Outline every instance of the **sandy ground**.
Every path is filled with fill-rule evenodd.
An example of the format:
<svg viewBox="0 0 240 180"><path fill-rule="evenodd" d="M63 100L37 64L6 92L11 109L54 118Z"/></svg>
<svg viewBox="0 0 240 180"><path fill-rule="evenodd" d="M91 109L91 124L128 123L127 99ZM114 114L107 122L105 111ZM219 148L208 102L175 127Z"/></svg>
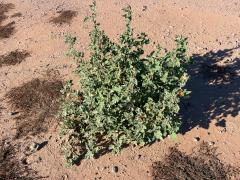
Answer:
<svg viewBox="0 0 240 180"><path fill-rule="evenodd" d="M145 148L131 147L124 149L120 155L107 154L95 160L83 160L80 165L67 169L64 164L64 159L60 149L57 122L50 127L48 132L15 140L23 149L32 142L49 142L41 149L27 157L27 162L30 167L37 171L39 175L48 179L58 180L63 179L77 180L84 179L152 179L151 170L153 162L161 160L168 151L168 148L178 143L181 150L188 153L201 142L205 141L218 147L219 156L225 163L240 167L240 80L239 76L240 58L240 3L236 0L162 0L141 0L137 1L123 0L102 0L97 3L98 19L102 26L110 37L116 40L117 35L123 30L124 26L121 9L128 4L132 6L134 14L133 26L137 32L145 31L153 41L160 43L163 47L170 49L174 47L174 38L178 33L188 37L190 54L195 57L196 63L189 70L193 77L187 85L192 92L192 97L182 103L183 126L175 141L169 138ZM1 27L8 27L9 37L0 37L0 56L16 50L26 50L30 55L21 63L14 65L0 65L0 97L1 101L0 132L0 140L7 139L12 139L17 130L12 110L5 97L6 93L12 89L30 81L35 78L46 78L51 73L57 73L59 78L63 80L74 78L73 70L75 65L73 61L65 56L66 46L64 42L64 33L71 33L77 36L79 41L78 48L85 51L89 42L88 35L91 25L83 23L84 17L90 14L88 5L92 2L88 0L4 0L1 3L11 3L15 5L5 13L7 17L1 23ZM57 17L60 12L66 10L76 11L77 15L69 22L58 25L50 22L53 17ZM213 62L220 66L212 66ZM22 152L18 152L20 157Z"/></svg>

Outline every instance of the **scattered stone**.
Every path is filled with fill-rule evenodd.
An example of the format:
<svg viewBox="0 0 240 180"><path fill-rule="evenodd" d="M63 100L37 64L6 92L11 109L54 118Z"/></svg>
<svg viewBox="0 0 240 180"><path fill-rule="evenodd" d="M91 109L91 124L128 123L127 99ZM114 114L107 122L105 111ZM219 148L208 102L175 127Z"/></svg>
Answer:
<svg viewBox="0 0 240 180"><path fill-rule="evenodd" d="M142 11L146 11L147 10L147 6L143 6L143 7Z"/></svg>
<svg viewBox="0 0 240 180"><path fill-rule="evenodd" d="M224 129L220 130L220 133L225 133L227 131L226 128L222 128Z"/></svg>
<svg viewBox="0 0 240 180"><path fill-rule="evenodd" d="M39 150L39 144L35 142L34 142L30 144L29 148L30 152L34 153Z"/></svg>
<svg viewBox="0 0 240 180"><path fill-rule="evenodd" d="M195 137L194 140L195 142L199 142L200 141L200 137Z"/></svg>
<svg viewBox="0 0 240 180"><path fill-rule="evenodd" d="M210 146L215 145L215 143L216 142L212 141L208 143Z"/></svg>
<svg viewBox="0 0 240 180"><path fill-rule="evenodd" d="M29 164L27 162L27 158L24 156L20 158L20 162L24 165L25 165Z"/></svg>
<svg viewBox="0 0 240 180"><path fill-rule="evenodd" d="M68 175L66 174L64 175L62 175L61 180L67 180L68 179Z"/></svg>
<svg viewBox="0 0 240 180"><path fill-rule="evenodd" d="M20 113L18 112L10 112L9 114L10 116L14 116Z"/></svg>
<svg viewBox="0 0 240 180"><path fill-rule="evenodd" d="M118 173L119 169L119 167L117 166L113 166L112 169L113 174L114 173Z"/></svg>
<svg viewBox="0 0 240 180"><path fill-rule="evenodd" d="M101 172L102 171L106 168L104 167L97 167L97 170Z"/></svg>

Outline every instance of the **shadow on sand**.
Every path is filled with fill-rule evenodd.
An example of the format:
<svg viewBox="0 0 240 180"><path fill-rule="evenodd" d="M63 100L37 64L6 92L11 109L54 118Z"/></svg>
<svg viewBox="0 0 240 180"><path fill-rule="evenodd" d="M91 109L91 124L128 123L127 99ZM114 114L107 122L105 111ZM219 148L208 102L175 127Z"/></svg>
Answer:
<svg viewBox="0 0 240 180"><path fill-rule="evenodd" d="M203 55L194 54L193 57L195 64L190 67L189 71L191 78L187 85L187 89L192 91L190 99L183 100L180 114L182 115L183 123L180 132L184 134L185 133L196 127L200 127L208 129L210 124L213 119L217 120L216 126L226 127L226 121L224 118L229 115L235 117L239 114L240 110L240 78L239 74L240 66L240 58L233 58L235 50L237 50L239 47L236 48L220 50L216 52L211 51Z"/></svg>

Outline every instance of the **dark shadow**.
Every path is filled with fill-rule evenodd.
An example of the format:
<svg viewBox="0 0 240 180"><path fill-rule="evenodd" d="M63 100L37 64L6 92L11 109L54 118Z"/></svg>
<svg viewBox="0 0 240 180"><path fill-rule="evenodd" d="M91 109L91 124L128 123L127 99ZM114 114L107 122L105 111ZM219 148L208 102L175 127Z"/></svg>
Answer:
<svg viewBox="0 0 240 180"><path fill-rule="evenodd" d="M0 118L2 114L2 112L3 108L4 109L2 105L0 105Z"/></svg>
<svg viewBox="0 0 240 180"><path fill-rule="evenodd" d="M226 121L227 120L223 119L219 121L214 125L221 127L226 127Z"/></svg>
<svg viewBox="0 0 240 180"><path fill-rule="evenodd" d="M45 142L40 143L38 147L38 150L40 150L45 147L48 143L48 141L43 141Z"/></svg>
<svg viewBox="0 0 240 180"><path fill-rule="evenodd" d="M109 148L112 143L113 145L113 142L111 142L107 141L107 142L100 138L98 141L99 142L99 146L102 147L103 147L99 152L94 155L94 159L98 159L103 156L107 154L112 152L111 148L110 150ZM79 158L74 161L74 165L78 165L77 166L81 165L82 160L86 159L85 156L85 154L82 154L82 155L78 157ZM128 147L130 146L126 144L122 146L123 149Z"/></svg>
<svg viewBox="0 0 240 180"><path fill-rule="evenodd" d="M180 114L181 114L183 121L180 131L183 134L192 129L196 127L200 127L208 129L211 121L215 119L219 121L230 115L234 117L238 115L240 110L240 77L239 79L240 59L238 58L233 58L234 51L240 47L230 49L220 50L216 52L211 51L203 55L194 54L193 57L195 63L189 68L189 72L191 77L186 87L188 90L192 91L190 98L182 101Z"/></svg>

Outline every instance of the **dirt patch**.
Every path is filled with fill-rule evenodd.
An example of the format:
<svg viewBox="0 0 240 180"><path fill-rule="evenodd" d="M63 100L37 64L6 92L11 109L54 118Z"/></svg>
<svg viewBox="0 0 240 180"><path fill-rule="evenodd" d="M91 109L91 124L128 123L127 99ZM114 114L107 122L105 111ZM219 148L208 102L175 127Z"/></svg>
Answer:
<svg viewBox="0 0 240 180"><path fill-rule="evenodd" d="M2 3L0 3L0 25L8 16L4 14L10 11L8 10L14 9L15 5L14 7L14 4L10 3L6 4Z"/></svg>
<svg viewBox="0 0 240 180"><path fill-rule="evenodd" d="M5 55L1 55L0 58L0 67L5 66L7 66L19 64L23 61L28 57L30 57L30 53L29 52L25 50L21 51L20 50L16 50L14 51L13 51Z"/></svg>
<svg viewBox="0 0 240 180"><path fill-rule="evenodd" d="M13 13L15 14L11 15L12 18L19 17L23 16L21 15L23 14L19 12L17 13Z"/></svg>
<svg viewBox="0 0 240 180"><path fill-rule="evenodd" d="M77 12L75 11L69 10L64 11L60 12L60 13L57 17L53 17L50 21L52 23L60 25L65 24L70 24L73 18L77 16Z"/></svg>
<svg viewBox="0 0 240 180"><path fill-rule="evenodd" d="M37 172L31 169L23 162L17 158L17 148L11 145L12 144L7 144L3 142L0 145L0 179L3 180L32 180L38 178L37 176Z"/></svg>
<svg viewBox="0 0 240 180"><path fill-rule="evenodd" d="M14 21L12 22L11 22L4 26L0 26L0 39L8 38L12 35L14 34L15 30L15 25L14 27L15 23Z"/></svg>
<svg viewBox="0 0 240 180"><path fill-rule="evenodd" d="M199 148L190 155L186 155L186 154L180 151L175 147L171 148L170 153L165 159L164 162L156 162L153 167L153 174L155 179L159 179L169 180L176 179L183 180L190 179L223 180L229 179L234 176L235 177L240 175L240 169L232 167L229 165L224 165L219 159L215 147L211 147L208 143L202 143Z"/></svg>
<svg viewBox="0 0 240 180"><path fill-rule="evenodd" d="M60 102L60 97L61 95L60 90L62 89L63 85L62 81L58 80L46 80L34 79L27 83L26 83L19 87L11 89L6 95L6 97L14 110L15 111L19 111L20 115L15 118L17 127L16 138L20 138L29 134L34 135L38 134L42 132L47 132L48 128L53 122L51 119L55 116L58 110Z"/></svg>

